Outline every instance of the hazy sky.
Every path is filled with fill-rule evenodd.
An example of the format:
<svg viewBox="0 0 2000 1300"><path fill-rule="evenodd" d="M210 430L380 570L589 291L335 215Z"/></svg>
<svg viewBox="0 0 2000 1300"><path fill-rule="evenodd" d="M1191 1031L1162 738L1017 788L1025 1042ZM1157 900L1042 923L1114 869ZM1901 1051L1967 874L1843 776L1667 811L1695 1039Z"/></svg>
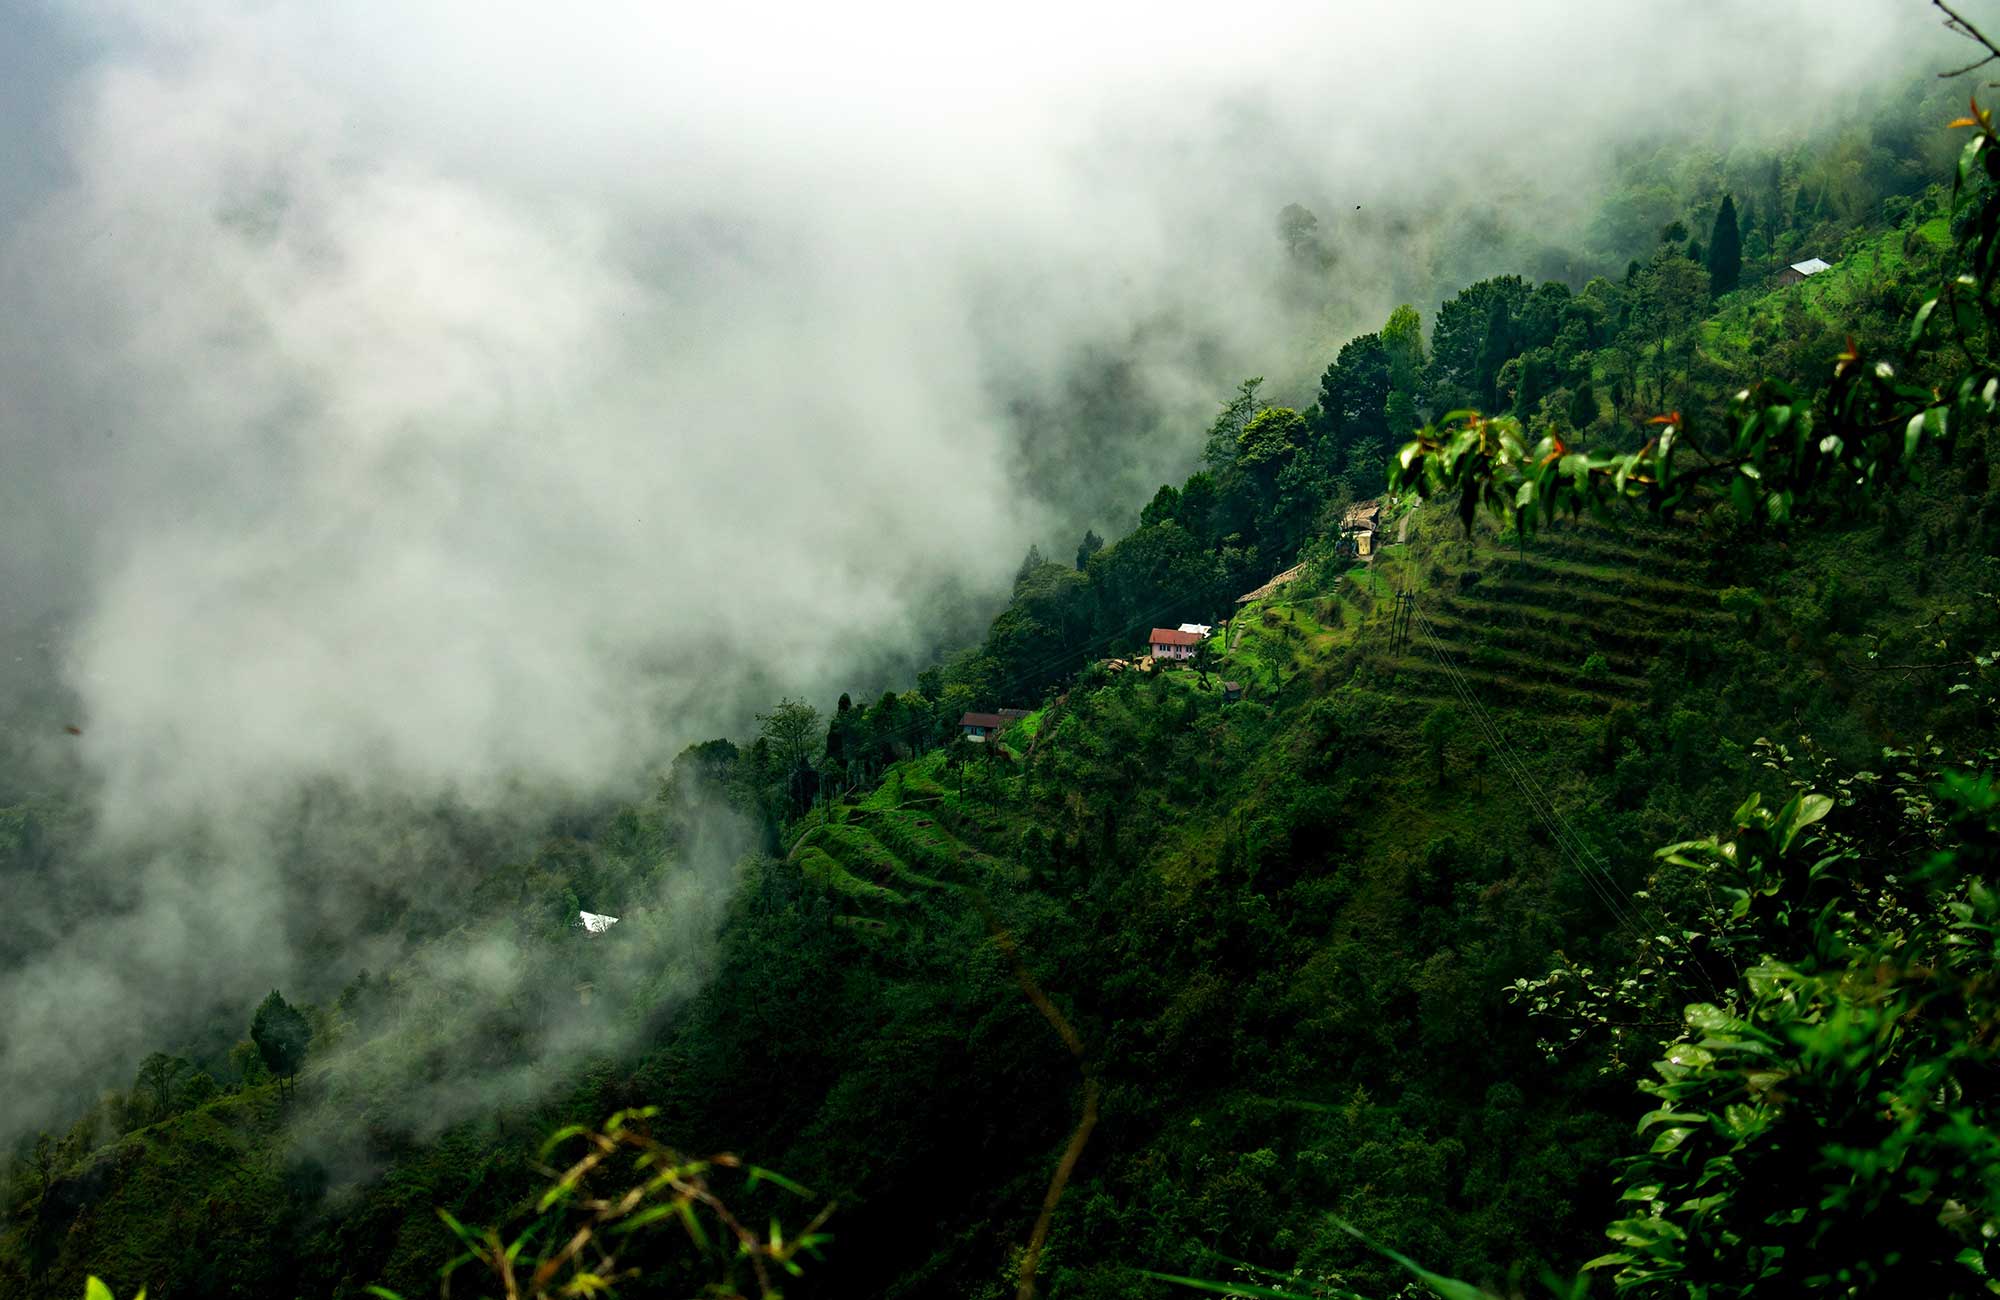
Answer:
<svg viewBox="0 0 2000 1300"><path fill-rule="evenodd" d="M1208 414L1244 373L1308 374L1301 349L1380 322L1418 252L1350 206L1494 203L1522 227L1554 224L1618 142L1685 123L1792 132L1858 81L1939 42L1922 3L1135 4L527 4L438 0L12 0L0 20L0 608L14 622L59 618L58 657L107 845L171 844L184 827L211 835L207 868L163 851L133 887L134 909L80 921L75 949L0 979L0 1096L31 1075L81 1079L144 1041L161 975L200 950L208 986L267 988L290 960L266 942L280 897L255 839L302 784L336 782L362 800L591 795L628 789L644 766L787 692L826 702L868 664L931 645L941 589L999 593L1029 541L1065 549L1087 523L1115 536L1151 485L1189 470ZM1275 211L1297 197L1319 206L1345 269L1312 316L1280 306ZM1128 426L1063 418L1080 357L1117 358L1141 399ZM1054 409L1054 433L1024 427L1025 408Z"/></svg>

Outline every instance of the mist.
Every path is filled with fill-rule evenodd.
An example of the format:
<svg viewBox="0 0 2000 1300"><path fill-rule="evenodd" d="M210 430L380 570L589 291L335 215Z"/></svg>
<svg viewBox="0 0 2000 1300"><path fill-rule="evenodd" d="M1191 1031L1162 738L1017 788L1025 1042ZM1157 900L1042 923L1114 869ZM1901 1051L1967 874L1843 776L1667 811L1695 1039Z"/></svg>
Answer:
<svg viewBox="0 0 2000 1300"><path fill-rule="evenodd" d="M741 729L776 697L881 688L992 610L1031 541L1062 556L1088 525L1115 537L1154 485L1189 472L1214 406L1249 373L1300 403L1340 340L1474 276L1519 271L1519 251L1589 220L1578 199L1622 151L1688 133L1722 150L1802 133L1861 86L1907 78L1951 46L1922 4L1239 5L1170 13L1153 6L862 7L596 5L587 11L420 0L342 4L76 1L0 16L0 47L16 49L0 186L0 603L7 639L43 647L48 671L17 655L10 690L57 699L22 742L86 800L110 904L101 914L28 919L50 946L0 979L0 1136L56 1120L84 1089L115 1079L190 1005L342 977L285 942L307 862L314 908L337 920L352 891L407 872L410 818L440 802L520 828L566 805L634 796L685 743ZM1336 270L1301 299L1272 223L1291 200L1319 210ZM351 809L291 853L301 794L330 789ZM731 873L704 865L705 902L670 897L711 935ZM1469 265L1452 222L1490 222L1493 265ZM1115 370L1123 415L1104 419L1077 396Z"/></svg>

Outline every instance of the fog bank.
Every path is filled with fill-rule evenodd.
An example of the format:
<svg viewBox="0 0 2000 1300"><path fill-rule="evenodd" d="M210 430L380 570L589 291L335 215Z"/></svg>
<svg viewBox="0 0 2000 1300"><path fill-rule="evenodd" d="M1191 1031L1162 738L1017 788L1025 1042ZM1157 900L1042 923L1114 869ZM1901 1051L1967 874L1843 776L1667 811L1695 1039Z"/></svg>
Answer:
<svg viewBox="0 0 2000 1300"><path fill-rule="evenodd" d="M1209 413L1246 373L1298 390L1340 339L1453 277L1524 269L1471 265L1452 223L1478 212L1508 248L1571 225L1618 148L1686 131L1729 145L1785 138L1949 45L1922 4L1362 5L859 7L479 4L47 0L0 20L0 48L28 49L0 159L26 159L0 187L0 603L10 630L46 628L60 682L11 681L61 695L81 735L47 738L89 792L116 905L64 922L62 946L0 978L0 1130L50 1122L197 997L246 997L301 977L284 922L298 895L273 844L301 791L326 787L383 816L346 821L304 860L350 859L367 885L407 870L388 828L432 802L512 817L631 791L682 744L737 727L780 692L819 700L927 653L964 597L998 599L1029 541L1064 552L1087 524L1115 536L1152 486L1191 469ZM1336 270L1302 297L1272 229L1277 209L1298 199L1320 211ZM1077 398L1113 370L1126 400L1107 416ZM314 904L337 917L347 894L326 888Z"/></svg>

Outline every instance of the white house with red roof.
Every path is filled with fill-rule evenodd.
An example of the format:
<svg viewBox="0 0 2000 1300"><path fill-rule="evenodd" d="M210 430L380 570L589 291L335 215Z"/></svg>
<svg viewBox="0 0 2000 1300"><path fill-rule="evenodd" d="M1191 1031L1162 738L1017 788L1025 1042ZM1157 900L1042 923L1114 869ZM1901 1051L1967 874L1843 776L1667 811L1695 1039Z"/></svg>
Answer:
<svg viewBox="0 0 2000 1300"><path fill-rule="evenodd" d="M1171 628L1153 628L1149 637L1153 659L1187 660L1191 658L1203 638L1200 634Z"/></svg>

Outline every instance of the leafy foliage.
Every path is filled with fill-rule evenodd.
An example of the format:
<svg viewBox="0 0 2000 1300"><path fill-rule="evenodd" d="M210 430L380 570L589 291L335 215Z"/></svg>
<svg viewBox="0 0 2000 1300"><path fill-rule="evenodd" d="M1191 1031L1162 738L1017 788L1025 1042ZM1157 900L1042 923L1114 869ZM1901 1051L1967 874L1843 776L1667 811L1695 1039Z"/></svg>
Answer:
<svg viewBox="0 0 2000 1300"><path fill-rule="evenodd" d="M2000 361L1989 354L2000 317L2000 161L1991 111L1976 108L1963 123L1977 129L1962 154L1952 191L1951 212L1967 228L1966 268L1914 314L1908 344L1947 341L1963 364L1945 392L1902 377L1895 358L1868 355L1852 344L1840 356L1832 385L1821 400L1801 396L1783 382L1758 383L1737 394L1732 436L1707 447L1690 435L1679 413L1653 418L1658 434L1635 452L1597 454L1571 449L1557 430L1534 437L1518 419L1455 411L1402 448L1392 477L1393 485L1455 500L1466 526L1480 508L1511 518L1525 531L1567 515L1604 514L1613 503L1632 501L1662 514L1693 504L1706 494L1725 493L1742 520L1785 523L1798 508L1879 498L1910 476L1925 449L1945 443L1966 422L1992 416L2000 399ZM1669 289L1657 278L1675 259L1663 250L1650 273L1659 286L1637 308L1662 346L1683 325L1693 289Z"/></svg>
<svg viewBox="0 0 2000 1300"><path fill-rule="evenodd" d="M654 1140L648 1129L658 1110L648 1107L614 1113L599 1127L572 1124L549 1136L542 1149L543 1158L568 1149L575 1157L566 1167L543 1170L550 1180L511 1238L497 1229L467 1226L442 1208L437 1214L463 1249L441 1271L441 1294L450 1296L453 1277L469 1264L482 1276L477 1284L495 1300L563 1300L570 1297L615 1296L627 1285L664 1282L633 1261L644 1258L645 1230L667 1225L680 1228L708 1277L702 1293L717 1296L757 1295L765 1300L780 1300L780 1279L804 1274L801 1260L816 1255L829 1238L821 1231L833 1207L822 1208L800 1231L787 1235L774 1216L764 1234L750 1229L715 1190L717 1176L734 1175L748 1192L765 1183L804 1199L812 1196L807 1188L727 1154L694 1160ZM387 1300L402 1300L394 1290L371 1284L367 1292Z"/></svg>
<svg viewBox="0 0 2000 1300"><path fill-rule="evenodd" d="M2000 1216L2000 1150L1993 1084L2000 901L1990 886L2000 823L1989 754L1948 766L1931 750L1888 755L1902 768L1891 777L1857 772L1830 794L1802 788L1776 810L1754 797L1737 810L1733 835L1674 845L1662 857L1692 874L1707 897L1716 958L1741 967L1741 990L1725 1005L1695 1003L1646 1088L1661 1104L1639 1124L1651 1147L1625 1170L1623 1195L1639 1211L1610 1230L1622 1247L1596 1264L1617 1267L1620 1289L1640 1294L1735 1296L1807 1293L1831 1288L1875 1295L1985 1295Z"/></svg>

